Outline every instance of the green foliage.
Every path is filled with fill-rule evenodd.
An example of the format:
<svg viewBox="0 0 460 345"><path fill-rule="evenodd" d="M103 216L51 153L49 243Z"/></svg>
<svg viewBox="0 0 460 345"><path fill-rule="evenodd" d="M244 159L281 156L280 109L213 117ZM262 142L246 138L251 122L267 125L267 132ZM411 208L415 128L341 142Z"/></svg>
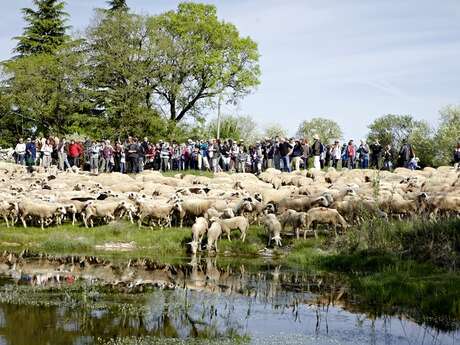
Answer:
<svg viewBox="0 0 460 345"><path fill-rule="evenodd" d="M35 131L46 133L62 134L67 132L75 117L88 111L88 104L85 100L85 92L81 85L80 73L83 61L81 56L72 45L66 45L53 54L40 54L25 56L19 59L10 60L4 63L4 70L6 74L1 92L8 97L10 104L10 110L5 109L6 114L0 120L2 124L9 121L13 118L17 129L15 133L28 134Z"/></svg>
<svg viewBox="0 0 460 345"><path fill-rule="evenodd" d="M369 127L370 131L368 135L368 141L373 142L378 140L383 146L390 145L397 153L402 146L404 140L408 140L412 145L416 155L420 160L420 165L424 166L433 164L434 154L433 132L428 123L424 121L415 120L411 115L397 115L389 114L376 119Z"/></svg>
<svg viewBox="0 0 460 345"><path fill-rule="evenodd" d="M15 38L19 41L15 51L22 56L26 56L45 53L52 54L68 40L68 36L65 34L67 27L65 25L67 14L64 10L65 2L57 0L33 0L33 3L37 9L23 8L22 11L27 25L24 30L23 35Z"/></svg>
<svg viewBox="0 0 460 345"><path fill-rule="evenodd" d="M449 165L453 159L453 153L456 143L460 141L460 106L456 106L450 105L440 111L440 124L435 136L436 151L435 163L438 165Z"/></svg>
<svg viewBox="0 0 460 345"><path fill-rule="evenodd" d="M456 219L448 219L434 222L425 220L413 221L404 221L386 222L379 220L368 221L359 226L351 228L345 235L339 238L335 244L335 247L341 255L363 255L367 256L370 253L388 256L392 256L399 259L408 259L420 262L429 262L435 265L454 270L458 268L460 256L460 220Z"/></svg>
<svg viewBox="0 0 460 345"><path fill-rule="evenodd" d="M110 11L128 11L129 9L128 4L127 6L126 0L109 0L111 1L107 1L109 8Z"/></svg>
<svg viewBox="0 0 460 345"><path fill-rule="evenodd" d="M258 134L257 131L257 125L253 119L249 116L237 116L227 115L221 117L220 132L220 139L230 139L237 140L244 139L246 142L251 143L255 141ZM212 119L208 125L207 134L214 138L218 137L217 136L217 119Z"/></svg>
<svg viewBox="0 0 460 345"><path fill-rule="evenodd" d="M279 124L273 124L266 127L264 132L264 136L268 138L283 137L284 139L287 135L287 130Z"/></svg>
<svg viewBox="0 0 460 345"><path fill-rule="evenodd" d="M318 134L322 143L327 144L331 142L336 139L340 139L343 137L343 133L339 125L335 121L324 118L316 117L308 121L308 120L303 121L299 126L297 133L297 137L304 137L311 140L315 134Z"/></svg>
<svg viewBox="0 0 460 345"><path fill-rule="evenodd" d="M151 72L148 76L155 101L168 114L170 119L174 121L181 121L187 114L195 115L211 104L214 99L225 91L231 100L235 101L245 95L254 87L258 85L260 73L258 62L259 56L257 44L248 37L244 38L239 35L235 25L218 20L216 6L193 3L181 3L176 11L170 11L155 17L149 17L146 29L146 35L152 48L148 55L151 63Z"/></svg>

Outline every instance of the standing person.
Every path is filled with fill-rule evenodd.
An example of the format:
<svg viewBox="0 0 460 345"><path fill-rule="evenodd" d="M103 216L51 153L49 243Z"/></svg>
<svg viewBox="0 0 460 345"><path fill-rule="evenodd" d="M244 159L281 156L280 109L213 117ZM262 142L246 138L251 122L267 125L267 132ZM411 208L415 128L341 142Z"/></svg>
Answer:
<svg viewBox="0 0 460 345"><path fill-rule="evenodd" d="M246 161L247 163L248 157L247 149L242 143L239 147L237 160L238 164L238 173L245 173Z"/></svg>
<svg viewBox="0 0 460 345"><path fill-rule="evenodd" d="M382 145L380 144L378 139L376 139L370 146L370 165L369 163L370 168L374 168L380 170L381 166L381 161L383 149Z"/></svg>
<svg viewBox="0 0 460 345"><path fill-rule="evenodd" d="M338 164L341 159L342 155L341 145L340 144L338 140L335 140L334 145L332 145L331 150L332 168L333 166L336 170L338 168Z"/></svg>
<svg viewBox="0 0 460 345"><path fill-rule="evenodd" d="M280 156L282 165L283 165L282 170L287 172L291 172L290 163L290 159L289 157L292 152L293 147L288 141L283 138L280 138L279 151Z"/></svg>
<svg viewBox="0 0 460 345"><path fill-rule="evenodd" d="M109 140L106 140L105 145L103 149L102 154L104 158L105 164L105 171L108 173L112 172L114 167L114 149L111 144Z"/></svg>
<svg viewBox="0 0 460 345"><path fill-rule="evenodd" d="M41 150L43 154L43 161L42 166L45 168L49 168L51 165L53 148L51 144L49 139L46 139L44 144Z"/></svg>
<svg viewBox="0 0 460 345"><path fill-rule="evenodd" d="M68 145L68 150L69 162L71 167L75 166L79 167L79 158L82 152L81 147L80 145L73 140L71 140L69 146Z"/></svg>
<svg viewBox="0 0 460 345"><path fill-rule="evenodd" d="M229 143L230 149L230 168L229 166L230 171L237 171L238 169L238 161L239 147L236 141L230 140L230 145Z"/></svg>
<svg viewBox="0 0 460 345"><path fill-rule="evenodd" d="M319 137L316 133L313 137L314 141L311 148L312 154L314 158L314 168L319 170L320 168L321 170L321 155L323 152L323 147Z"/></svg>
<svg viewBox="0 0 460 345"><path fill-rule="evenodd" d="M126 172L126 152L124 148L122 148L120 152L119 158L120 156L119 163L119 172L123 174L127 173Z"/></svg>
<svg viewBox="0 0 460 345"><path fill-rule="evenodd" d="M355 168L356 150L353 139L351 139L348 143L347 147L346 147L347 167L349 169L353 169Z"/></svg>
<svg viewBox="0 0 460 345"><path fill-rule="evenodd" d="M16 160L16 164L25 165L25 164L26 144L23 142L23 138L19 138L19 140L15 148Z"/></svg>
<svg viewBox="0 0 460 345"><path fill-rule="evenodd" d="M279 137L275 137L275 140L273 144L274 149L273 158L273 164L275 169L280 170L281 170L281 155L279 150L280 146L280 141L281 141Z"/></svg>
<svg viewBox="0 0 460 345"><path fill-rule="evenodd" d="M332 157L331 154L331 145L327 144L329 145L325 145L324 149L323 154L325 157L325 161L324 166L329 167L331 166Z"/></svg>
<svg viewBox="0 0 460 345"><path fill-rule="evenodd" d="M212 151L210 151L210 153L212 152L212 168L214 173L221 171L221 169L219 163L221 159L221 155L220 148L221 144L220 139L213 139L212 142L212 146L211 144Z"/></svg>
<svg viewBox="0 0 460 345"><path fill-rule="evenodd" d="M105 142L105 140L101 140L99 145L100 145L99 164L99 172L101 173L105 172L105 171L107 164L104 154L104 150L106 145Z"/></svg>
<svg viewBox="0 0 460 345"><path fill-rule="evenodd" d="M408 143L406 139L405 139L399 153L399 165L405 168L409 168L409 164L411 160L415 157L415 154L411 144Z"/></svg>
<svg viewBox="0 0 460 345"><path fill-rule="evenodd" d="M457 168L455 169L460 170L460 140L458 143L457 141L457 146L455 150L454 151L453 160L454 158L454 168Z"/></svg>
<svg viewBox="0 0 460 345"><path fill-rule="evenodd" d="M221 161L222 169L225 171L229 171L230 165L230 148L229 144L227 140L226 139L222 145L221 145L220 149L221 157Z"/></svg>
<svg viewBox="0 0 460 345"><path fill-rule="evenodd" d="M311 153L311 147L309 143L308 139L304 138L302 142L302 150L303 148L302 158L304 165L304 169L308 169L309 163L308 161Z"/></svg>
<svg viewBox="0 0 460 345"><path fill-rule="evenodd" d="M129 135L128 140L126 147L126 167L127 173L136 173L138 169L138 144L135 137L134 139L130 136Z"/></svg>
<svg viewBox="0 0 460 345"><path fill-rule="evenodd" d="M392 149L390 145L387 145L384 150L383 155L383 169L389 171L391 171L393 166L393 161L392 163L393 158L393 154Z"/></svg>
<svg viewBox="0 0 460 345"><path fill-rule="evenodd" d="M35 139L28 138L27 140L25 158L25 162L27 167L31 167L35 165L36 159L36 148Z"/></svg>
<svg viewBox="0 0 460 345"><path fill-rule="evenodd" d="M210 166L208 156L209 158L209 147L208 142L204 141L202 141L200 145L200 151L202 166L201 164L200 170L203 169L207 170L208 171L210 170Z"/></svg>
<svg viewBox="0 0 460 345"><path fill-rule="evenodd" d="M160 168L162 172L165 172L170 169L169 168L170 151L169 144L170 143L167 142L163 143L160 154L161 162L161 168Z"/></svg>
<svg viewBox="0 0 460 345"><path fill-rule="evenodd" d="M270 168L274 168L274 149L275 149L274 145L274 141L270 140L269 139L266 143L266 147L267 163L267 169Z"/></svg>
<svg viewBox="0 0 460 345"><path fill-rule="evenodd" d="M90 172L97 175L99 171L99 159L101 148L101 146L97 143L96 139L92 144L89 151L90 158L89 156L90 162Z"/></svg>
<svg viewBox="0 0 460 345"><path fill-rule="evenodd" d="M68 169L70 169L70 165L68 159L68 153L69 147L67 142L65 138L61 138L63 139L59 142L57 149L58 155L58 161L59 165L58 166L61 171L63 171L67 168Z"/></svg>
<svg viewBox="0 0 460 345"><path fill-rule="evenodd" d="M121 153L124 152L124 149L119 139L117 139L115 145L113 149L113 155L114 165L113 170L119 172L121 171L120 163L121 159Z"/></svg>
<svg viewBox="0 0 460 345"><path fill-rule="evenodd" d="M147 137L144 137L142 143L140 143L139 152L138 164L138 168L139 172L142 172L144 170L145 160L146 160L145 156L149 148L149 142Z"/></svg>
<svg viewBox="0 0 460 345"><path fill-rule="evenodd" d="M360 145L357 151L359 154L360 168L363 169L368 169L369 165L369 147L365 141L363 140L361 140Z"/></svg>
<svg viewBox="0 0 460 345"><path fill-rule="evenodd" d="M457 146L455 150L454 151L454 167L456 170L460 170L460 140L458 143L457 141Z"/></svg>
<svg viewBox="0 0 460 345"><path fill-rule="evenodd" d="M303 153L303 149L299 139L297 139L294 144L291 156L292 158L292 164L294 168L295 171L300 171L300 169L301 157Z"/></svg>

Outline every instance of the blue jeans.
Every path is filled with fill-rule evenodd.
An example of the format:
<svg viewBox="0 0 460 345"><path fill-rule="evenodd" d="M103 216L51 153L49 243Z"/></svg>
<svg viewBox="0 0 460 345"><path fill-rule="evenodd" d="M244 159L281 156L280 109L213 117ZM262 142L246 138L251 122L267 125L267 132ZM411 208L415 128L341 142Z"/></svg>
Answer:
<svg viewBox="0 0 460 345"><path fill-rule="evenodd" d="M283 171L291 172L290 161L289 156L283 156L282 155L281 160L283 164Z"/></svg>
<svg viewBox="0 0 460 345"><path fill-rule="evenodd" d="M362 159L361 162L361 169L367 169L369 166L369 159L366 157Z"/></svg>

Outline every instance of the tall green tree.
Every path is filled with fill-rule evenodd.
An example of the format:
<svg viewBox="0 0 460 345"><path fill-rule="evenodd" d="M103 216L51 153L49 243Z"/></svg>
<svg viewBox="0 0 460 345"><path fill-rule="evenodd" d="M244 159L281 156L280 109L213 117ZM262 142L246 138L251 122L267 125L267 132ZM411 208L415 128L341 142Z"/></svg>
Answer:
<svg viewBox="0 0 460 345"><path fill-rule="evenodd" d="M20 127L20 133L27 133L35 131L44 133L65 134L73 122L73 118L88 113L89 106L85 96L85 92L80 74L84 68L82 56L71 47L62 48L53 54L38 54L11 60L4 63L3 67L7 77L3 82L2 90L8 97L12 111L6 113L6 120L13 115L17 127Z"/></svg>
<svg viewBox="0 0 460 345"><path fill-rule="evenodd" d="M27 24L22 35L15 38L19 41L15 50L21 56L25 56L44 53L50 54L54 52L68 40L66 33L68 26L65 25L68 14L64 11L65 2L57 0L33 0L36 9L30 8L23 8L22 13Z"/></svg>
<svg viewBox="0 0 460 345"><path fill-rule="evenodd" d="M139 134L149 128L156 129L165 128L165 119L161 118L153 103L152 92L149 76L152 72L152 65L149 57L151 48L145 32L147 18L122 11L117 11L108 15L106 11L98 11L93 25L88 28L85 42L82 50L86 51L88 73L85 83L94 107L100 111L102 117L106 118L110 125L107 130L111 128L115 135L119 128L124 134Z"/></svg>
<svg viewBox="0 0 460 345"><path fill-rule="evenodd" d="M460 142L460 105L449 105L440 111L440 124L435 135L436 157L434 162L438 165L449 165L453 159L453 151L457 142Z"/></svg>
<svg viewBox="0 0 460 345"><path fill-rule="evenodd" d="M126 0L109 0L111 1L107 1L109 8L110 11L117 11L119 10L124 11L128 11L129 9L128 4L127 6Z"/></svg>
<svg viewBox="0 0 460 345"><path fill-rule="evenodd" d="M311 140L315 134L319 135L320 139L322 143L327 144L336 139L340 139L343 137L343 133L339 125L335 121L328 119L319 117L315 117L310 120L306 120L300 123L297 133L297 137L304 137Z"/></svg>
<svg viewBox="0 0 460 345"><path fill-rule="evenodd" d="M258 62L259 58L257 44L248 37L241 37L237 29L233 24L218 20L216 6L186 2L179 4L177 11L170 11L158 16L149 18L147 30L149 41L152 45L149 58L152 62L151 73L147 76L150 81L155 102L172 121L178 122L188 115L198 114L214 102L217 96L225 92L233 102L248 94L259 83L260 71Z"/></svg>
<svg viewBox="0 0 460 345"><path fill-rule="evenodd" d="M420 159L421 165L433 165L434 152L433 141L433 132L428 123L424 121L415 120L411 115L401 115L389 114L378 118L369 126L370 131L368 135L368 141L373 142L378 139L381 145L391 145L395 152L398 152L402 146L404 141L408 141L413 146L415 153Z"/></svg>

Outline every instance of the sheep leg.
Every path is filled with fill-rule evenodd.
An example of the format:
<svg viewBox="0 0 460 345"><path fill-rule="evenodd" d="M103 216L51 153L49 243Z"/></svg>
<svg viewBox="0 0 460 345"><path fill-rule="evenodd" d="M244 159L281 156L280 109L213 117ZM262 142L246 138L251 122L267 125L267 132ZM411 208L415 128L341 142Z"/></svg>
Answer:
<svg viewBox="0 0 460 345"><path fill-rule="evenodd" d="M23 216L20 217L20 218L23 224L24 228L28 228L27 227L25 220Z"/></svg>
<svg viewBox="0 0 460 345"><path fill-rule="evenodd" d="M40 219L41 229L44 230L44 219L42 216Z"/></svg>
<svg viewBox="0 0 460 345"><path fill-rule="evenodd" d="M130 211L128 211L128 217L132 225L133 223L134 225L133 215L132 217L132 212Z"/></svg>
<svg viewBox="0 0 460 345"><path fill-rule="evenodd" d="M297 227L295 230L296 234L296 239L299 240L300 236L300 228ZM306 240L306 235L305 238ZM304 233L305 235L305 232Z"/></svg>
<svg viewBox="0 0 460 345"><path fill-rule="evenodd" d="M77 214L73 213L72 218L72 226L74 226L76 221L76 215Z"/></svg>
<svg viewBox="0 0 460 345"><path fill-rule="evenodd" d="M271 242L271 240L272 238L270 233L269 232L268 241L267 247L269 247Z"/></svg>
<svg viewBox="0 0 460 345"><path fill-rule="evenodd" d="M244 242L246 237L246 229L242 229L241 231L241 235L240 240L241 238L242 242Z"/></svg>
<svg viewBox="0 0 460 345"><path fill-rule="evenodd" d="M7 227L8 229L9 227L9 225L8 218L5 214L3 217L4 217Z"/></svg>
<svg viewBox="0 0 460 345"><path fill-rule="evenodd" d="M85 228L88 228L87 218L86 215L82 215L84 216L82 217L83 219L83 223L84 221Z"/></svg>

